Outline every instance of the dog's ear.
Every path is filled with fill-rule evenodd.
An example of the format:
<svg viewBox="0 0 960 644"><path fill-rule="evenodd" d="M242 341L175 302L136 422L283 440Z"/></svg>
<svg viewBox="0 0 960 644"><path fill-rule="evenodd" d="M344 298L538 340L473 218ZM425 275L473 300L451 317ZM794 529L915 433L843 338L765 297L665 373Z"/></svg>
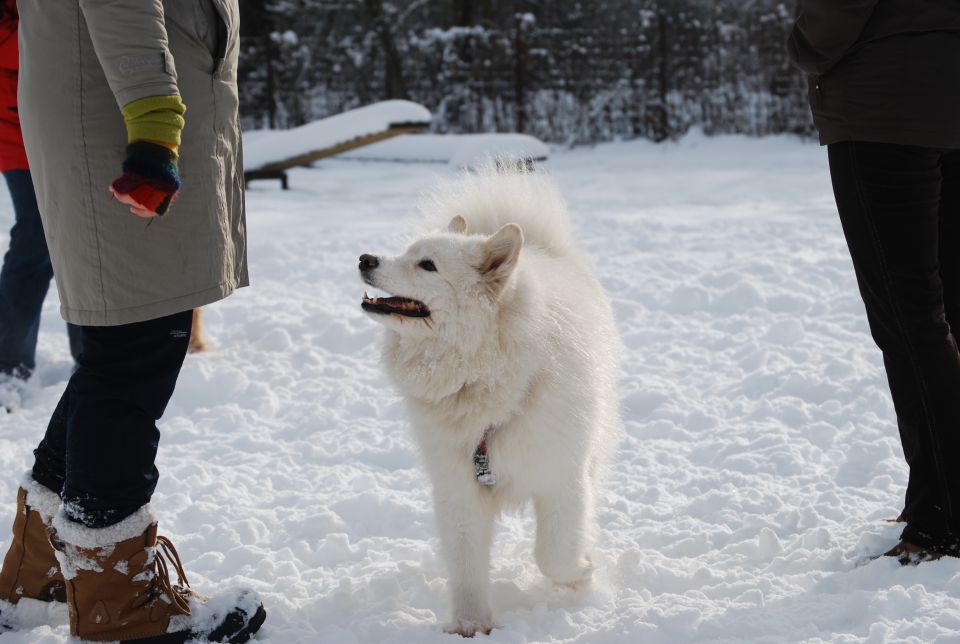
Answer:
<svg viewBox="0 0 960 644"><path fill-rule="evenodd" d="M453 233L466 234L468 226L466 219L461 215L457 215L452 218L448 226L448 231Z"/></svg>
<svg viewBox="0 0 960 644"><path fill-rule="evenodd" d="M480 272L484 277L492 295L497 296L503 289L516 266L523 243L523 231L517 224L511 223L505 225L484 242L485 257Z"/></svg>

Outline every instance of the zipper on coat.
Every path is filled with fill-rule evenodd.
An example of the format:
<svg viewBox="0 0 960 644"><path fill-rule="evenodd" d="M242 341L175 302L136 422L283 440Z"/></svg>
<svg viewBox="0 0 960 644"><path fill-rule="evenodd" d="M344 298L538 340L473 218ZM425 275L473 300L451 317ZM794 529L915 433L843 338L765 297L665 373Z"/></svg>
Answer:
<svg viewBox="0 0 960 644"><path fill-rule="evenodd" d="M814 110L821 109L823 104L823 98L822 77L818 75L810 75L809 80L808 96L811 106Z"/></svg>

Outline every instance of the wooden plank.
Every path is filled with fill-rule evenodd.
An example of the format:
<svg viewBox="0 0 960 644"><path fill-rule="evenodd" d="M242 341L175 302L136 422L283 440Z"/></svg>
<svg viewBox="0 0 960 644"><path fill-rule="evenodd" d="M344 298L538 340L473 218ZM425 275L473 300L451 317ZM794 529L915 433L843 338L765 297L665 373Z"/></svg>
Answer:
<svg viewBox="0 0 960 644"><path fill-rule="evenodd" d="M285 170L275 170L269 171L261 170L245 171L244 174L244 181L246 185L253 181L257 180L276 179L281 181L281 186L283 190L287 190L289 186L287 174Z"/></svg>
<svg viewBox="0 0 960 644"><path fill-rule="evenodd" d="M401 135L419 132L429 126L429 123L400 123L391 125L387 130L353 139L349 141L330 147L312 151L277 162L266 164L244 174L251 175L259 173L277 172L300 166L307 166L320 159L332 157L357 148L362 147Z"/></svg>

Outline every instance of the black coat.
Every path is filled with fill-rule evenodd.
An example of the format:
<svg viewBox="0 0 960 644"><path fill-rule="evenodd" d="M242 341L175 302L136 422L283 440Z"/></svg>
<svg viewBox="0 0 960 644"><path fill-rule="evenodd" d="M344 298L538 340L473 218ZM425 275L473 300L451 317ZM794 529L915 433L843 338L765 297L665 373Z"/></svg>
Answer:
<svg viewBox="0 0 960 644"><path fill-rule="evenodd" d="M960 0L801 0L801 11L788 42L789 55L795 64L809 75L810 99L815 124L822 144L844 141L868 141L960 150Z"/></svg>

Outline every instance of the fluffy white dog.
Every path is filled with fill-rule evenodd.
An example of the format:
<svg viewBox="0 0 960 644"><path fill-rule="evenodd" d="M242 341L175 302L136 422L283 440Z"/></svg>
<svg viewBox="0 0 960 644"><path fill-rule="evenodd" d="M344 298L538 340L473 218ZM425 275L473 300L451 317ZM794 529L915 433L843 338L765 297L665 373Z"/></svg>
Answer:
<svg viewBox="0 0 960 644"><path fill-rule="evenodd" d="M590 580L592 569L590 551L598 482L618 433L619 421L615 377L620 346L611 307L589 265L573 243L564 203L554 183L542 174L501 172L492 166L441 187L435 194L427 219L443 228L418 239L399 257L364 255L360 258L361 279L388 296L364 297L362 308L385 327L384 362L393 381L407 402L416 441L433 486L435 514L452 597L453 620L447 631L469 636L494 628L490 599L489 566L495 519L504 506L533 501L537 522L535 557L540 570L555 583L575 587Z"/></svg>

